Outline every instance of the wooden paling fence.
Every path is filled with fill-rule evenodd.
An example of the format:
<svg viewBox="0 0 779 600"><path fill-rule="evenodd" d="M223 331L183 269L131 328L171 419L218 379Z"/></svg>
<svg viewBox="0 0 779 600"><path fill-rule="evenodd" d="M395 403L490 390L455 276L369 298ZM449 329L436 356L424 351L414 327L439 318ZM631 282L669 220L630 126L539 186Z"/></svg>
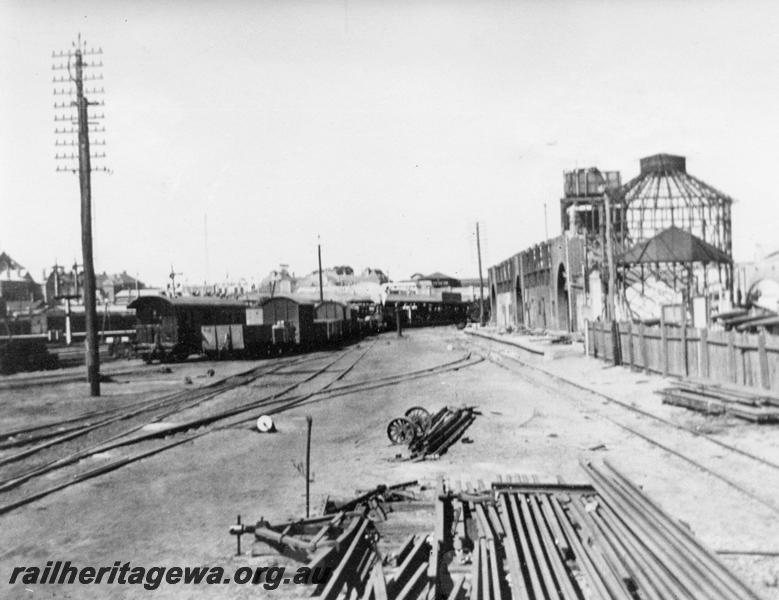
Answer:
<svg viewBox="0 0 779 600"><path fill-rule="evenodd" d="M609 361L616 365L623 365L668 376L694 377L719 382L779 391L779 337L761 332L757 334L737 333L733 331L715 331L685 326L666 324L647 326L630 322L588 321L586 325L586 351L588 355Z"/></svg>

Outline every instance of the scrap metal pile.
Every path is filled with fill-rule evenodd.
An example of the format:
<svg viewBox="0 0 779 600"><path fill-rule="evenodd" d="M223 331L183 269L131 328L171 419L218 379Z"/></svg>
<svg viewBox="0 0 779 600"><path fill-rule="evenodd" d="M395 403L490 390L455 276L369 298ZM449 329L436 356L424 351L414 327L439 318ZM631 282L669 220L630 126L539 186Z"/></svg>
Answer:
<svg viewBox="0 0 779 600"><path fill-rule="evenodd" d="M694 535L662 510L607 460L604 467L581 463L592 484L539 483L523 476L507 476L489 486L456 483L457 491L440 479L435 494L433 532L409 536L393 554L378 551L379 532L368 514L370 499L390 495L393 488L378 488L346 504L332 507L337 513L288 525L288 533L259 524L250 531L281 544L286 542L278 536L301 537L301 541L287 545L300 547L310 567L330 566L330 577L315 588L313 595L329 600L359 598L367 600L662 600L666 599L717 600L747 599L758 600L758 596L695 539Z"/></svg>
<svg viewBox="0 0 779 600"><path fill-rule="evenodd" d="M749 389L744 387L695 379L684 379L673 386L660 391L664 403L689 408L696 411L711 415L731 415L757 423L779 423L779 396L766 390Z"/></svg>
<svg viewBox="0 0 779 600"><path fill-rule="evenodd" d="M376 570L381 568L382 561L377 549L379 535L375 522L385 520L391 509L387 503L416 498L407 488L416 485L416 480L388 486L381 485L345 502L336 502L329 499L325 502L324 515L273 525L262 519L253 525L238 523L230 528L230 534L236 536L237 554L241 556L241 536L252 533L255 542L268 547L280 555L305 563L312 573L326 573L327 577L318 582L313 594L319 597L333 600L343 592L348 599L354 590L360 598L373 586ZM381 583L391 589L398 584L393 580L386 581L382 574Z"/></svg>
<svg viewBox="0 0 779 600"><path fill-rule="evenodd" d="M449 447L459 440L463 434L475 420L477 413L474 407L445 407L432 415L425 409L421 407L413 407L406 411L405 416L394 419L390 422L387 428L387 435L394 444L403 444L408 445L410 454L408 458L415 461L438 458L447 451Z"/></svg>

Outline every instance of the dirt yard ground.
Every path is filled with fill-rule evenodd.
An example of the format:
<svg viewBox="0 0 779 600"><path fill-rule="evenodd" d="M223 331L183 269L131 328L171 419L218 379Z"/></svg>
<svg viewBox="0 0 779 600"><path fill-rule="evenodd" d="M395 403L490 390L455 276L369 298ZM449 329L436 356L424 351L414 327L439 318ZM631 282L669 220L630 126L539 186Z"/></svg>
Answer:
<svg viewBox="0 0 779 600"><path fill-rule="evenodd" d="M305 516L305 484L297 466L305 460L306 415L313 418L311 505L316 513L328 496L348 498L358 489L415 479L432 486L439 473L453 479L493 481L499 474L534 474L545 480L586 481L578 459L608 457L674 517L685 522L707 547L723 553L719 557L766 599L779 600L779 446L775 428L704 417L679 408L663 406L653 391L667 383L660 377L636 373L577 355L546 362L515 348L471 336L452 328L407 331L401 339L390 333L359 344L366 353L341 382L362 381L439 365L476 351L488 360L458 370L354 394L309 401L274 416L278 432L260 435L249 423L222 430L61 491L0 516L0 598L240 598L301 595L305 590L287 585L270 592L239 585L162 585L153 592L127 585L8 585L14 566L44 566L47 561L66 560L82 566L111 566L116 560L142 566L222 566L227 572L241 565L267 566L268 557L235 556L235 539L227 533L239 513L247 523L263 517L271 522ZM83 383L0 391L0 431L76 413L104 403L117 403L206 381L208 367L219 377L251 368L255 363L196 363L172 366L172 373L161 373L158 365L104 384L105 399L91 400ZM439 460L414 463L399 461L385 434L388 422L415 404L434 409L460 404L477 405L482 413L464 436L473 443L457 443ZM278 384L262 379L213 401L223 406L245 402ZM750 458L674 425L680 425L763 459Z"/></svg>

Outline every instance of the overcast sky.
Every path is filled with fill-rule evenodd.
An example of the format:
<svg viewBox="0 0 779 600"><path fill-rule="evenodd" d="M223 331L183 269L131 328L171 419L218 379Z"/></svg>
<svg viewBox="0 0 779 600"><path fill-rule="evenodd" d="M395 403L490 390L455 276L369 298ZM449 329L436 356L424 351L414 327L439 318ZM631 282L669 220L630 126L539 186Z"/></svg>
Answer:
<svg viewBox="0 0 779 600"><path fill-rule="evenodd" d="M78 177L55 172L51 51L69 48L78 33L103 51L108 174L93 174L96 269L137 273L148 283L164 284L171 265L189 280L262 277L283 262L298 274L315 270L317 235L321 235L324 264L380 267L396 278L437 270L464 277L477 275L474 225L482 222L486 267L544 238L544 203L549 204L549 233L557 234L563 170L590 166L621 171L624 182L637 175L639 157L662 152L686 155L688 171L736 199L733 222L735 258L752 259L759 244L765 253L779 248L779 65L779 11L775 2L485 1L463 2L387 1L57 2L0 0L0 247L40 277L42 269L81 257Z"/></svg>

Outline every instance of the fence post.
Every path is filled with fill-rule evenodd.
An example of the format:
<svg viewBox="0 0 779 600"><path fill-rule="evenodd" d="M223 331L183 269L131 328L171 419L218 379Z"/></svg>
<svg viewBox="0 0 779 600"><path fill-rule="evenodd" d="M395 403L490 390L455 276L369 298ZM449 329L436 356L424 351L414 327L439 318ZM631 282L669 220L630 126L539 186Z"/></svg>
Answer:
<svg viewBox="0 0 779 600"><path fill-rule="evenodd" d="M614 366L620 366L622 363L621 339L619 323L616 319L611 321L611 330L613 354L613 362Z"/></svg>
<svg viewBox="0 0 779 600"><path fill-rule="evenodd" d="M601 321L600 328L600 337L602 357L605 361L607 357L606 346L605 323L605 321Z"/></svg>
<svg viewBox="0 0 779 600"><path fill-rule="evenodd" d="M642 321L639 325L639 344L641 355L641 360L643 369L645 373L649 373L648 349L646 340L645 335L645 325Z"/></svg>
<svg viewBox="0 0 779 600"><path fill-rule="evenodd" d="M706 328L700 329L699 355L700 359L700 373L702 378L709 378L709 358L708 335L708 329Z"/></svg>
<svg viewBox="0 0 779 600"><path fill-rule="evenodd" d="M591 356L590 347L590 322L588 318L584 322L584 344L585 356Z"/></svg>
<svg viewBox="0 0 779 600"><path fill-rule="evenodd" d="M584 354L588 356L592 356L591 348L592 344L592 325L588 318L584 323Z"/></svg>
<svg viewBox="0 0 779 600"><path fill-rule="evenodd" d="M633 369L635 365L634 356L633 340L632 325L632 320L627 321L627 329L628 351L628 360L630 368Z"/></svg>
<svg viewBox="0 0 779 600"><path fill-rule="evenodd" d="M759 362L760 378L761 384L764 389L770 389L771 386L767 352L766 347L766 339L765 330L761 329L758 335L758 346L757 344Z"/></svg>
<svg viewBox="0 0 779 600"><path fill-rule="evenodd" d="M737 380L736 352L735 345L735 333L732 328L728 332L727 344L729 377L730 381L734 383L738 383Z"/></svg>
<svg viewBox="0 0 779 600"><path fill-rule="evenodd" d="M668 376L669 368L668 345L667 329L664 317L664 314L661 313L660 321L661 335L662 368L662 375L666 377Z"/></svg>
<svg viewBox="0 0 779 600"><path fill-rule="evenodd" d="M688 364L687 332L686 318L683 311L682 321L681 326L681 348L682 370L682 376L687 377L689 373Z"/></svg>

